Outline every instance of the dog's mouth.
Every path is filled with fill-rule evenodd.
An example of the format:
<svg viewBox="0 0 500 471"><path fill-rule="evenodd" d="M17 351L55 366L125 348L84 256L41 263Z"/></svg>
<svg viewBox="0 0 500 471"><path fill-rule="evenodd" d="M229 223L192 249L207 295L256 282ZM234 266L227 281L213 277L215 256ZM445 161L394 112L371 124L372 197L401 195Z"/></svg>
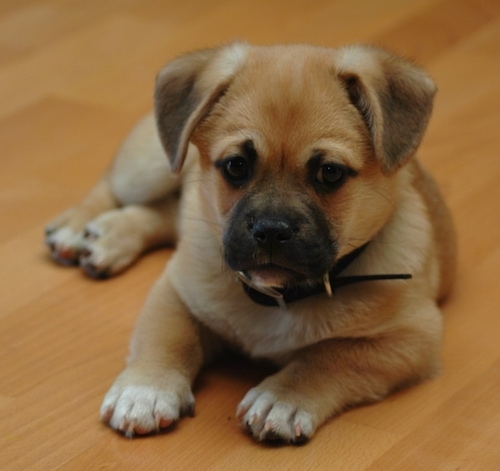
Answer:
<svg viewBox="0 0 500 471"><path fill-rule="evenodd" d="M273 264L263 264L248 269L242 272L248 283L256 287L281 289L294 284L304 279L304 275L287 268Z"/></svg>

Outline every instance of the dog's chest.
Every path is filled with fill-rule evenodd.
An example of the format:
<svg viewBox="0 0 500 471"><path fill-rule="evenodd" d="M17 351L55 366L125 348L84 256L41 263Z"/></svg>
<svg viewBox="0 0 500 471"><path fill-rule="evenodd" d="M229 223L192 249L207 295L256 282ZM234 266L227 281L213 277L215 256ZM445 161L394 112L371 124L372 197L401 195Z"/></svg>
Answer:
<svg viewBox="0 0 500 471"><path fill-rule="evenodd" d="M324 319L330 316L318 316L298 304L285 309L262 306L254 302L246 295L240 281L228 274L221 277L220 270L218 277L205 276L196 280L191 279L191 283L182 282L180 277L176 275L174 283L181 297L195 318L230 344L252 357L279 360L296 350L324 339L332 337L334 326ZM193 286L197 286L198 290L192 290Z"/></svg>
<svg viewBox="0 0 500 471"><path fill-rule="evenodd" d="M250 305L240 300L232 306L228 304L219 305L220 309L212 310L195 305L191 307L193 315L212 330L232 345L237 347L250 356L257 358L266 358L276 360L300 348L330 336L331 332L326 329L321 333L307 325L302 317L293 315L289 310L259 306L250 301ZM215 299L213 304L217 306Z"/></svg>

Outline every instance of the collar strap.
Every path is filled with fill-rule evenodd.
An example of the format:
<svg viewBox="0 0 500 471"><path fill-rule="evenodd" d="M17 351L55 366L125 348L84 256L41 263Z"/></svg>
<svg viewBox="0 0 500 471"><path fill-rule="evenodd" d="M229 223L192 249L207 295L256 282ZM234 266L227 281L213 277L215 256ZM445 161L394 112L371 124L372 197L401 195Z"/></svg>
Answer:
<svg viewBox="0 0 500 471"><path fill-rule="evenodd" d="M322 280L311 284L303 285L281 289L275 288L263 288L252 286L251 280L242 272L238 273L243 285L243 289L250 299L260 305L271 307L280 307L286 309L287 304L326 292L331 298L335 289L354 283L384 280L404 280L413 278L411 274L385 274L361 275L340 277L339 275L364 251L368 244L366 243L353 251L347 254L340 259L331 271L326 274Z"/></svg>

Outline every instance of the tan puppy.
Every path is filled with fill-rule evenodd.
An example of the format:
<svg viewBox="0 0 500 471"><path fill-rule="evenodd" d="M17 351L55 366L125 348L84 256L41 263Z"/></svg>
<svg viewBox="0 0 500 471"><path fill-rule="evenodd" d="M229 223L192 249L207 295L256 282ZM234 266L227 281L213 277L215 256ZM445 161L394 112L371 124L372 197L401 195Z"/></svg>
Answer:
<svg viewBox="0 0 500 471"><path fill-rule="evenodd" d="M307 440L324 421L352 405L379 400L396 389L432 376L439 370L442 320L437 303L450 289L455 265L455 242L451 218L433 181L414 158L431 112L436 85L416 66L381 49L350 47L334 50L302 46L255 47L239 43L195 53L170 62L159 74L156 91L156 130L153 116L146 117L127 139L109 172L80 205L61 216L47 228L47 241L56 260L80 264L91 276L110 276L127 267L147 248L176 241L177 202L182 189L178 248L151 292L132 336L130 361L103 400L101 419L130 436L163 429L194 409L191 385L204 363L226 348L237 349L252 357L269 359L283 368L247 393L236 411L246 429L259 440L278 439L295 443ZM165 151L174 174L168 169Z"/></svg>

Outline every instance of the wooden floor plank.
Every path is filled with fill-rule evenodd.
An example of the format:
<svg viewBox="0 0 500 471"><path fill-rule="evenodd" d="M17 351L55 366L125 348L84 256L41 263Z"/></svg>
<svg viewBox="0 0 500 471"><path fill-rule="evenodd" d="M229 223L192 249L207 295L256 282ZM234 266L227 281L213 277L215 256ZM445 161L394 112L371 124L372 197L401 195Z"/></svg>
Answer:
<svg viewBox="0 0 500 471"><path fill-rule="evenodd" d="M496 0L483 0L479 2L475 0L458 1L452 0L442 0L430 4L418 14L413 15L406 20L398 22L394 28L386 31L376 39L380 44L387 45L397 52L417 57L422 61L429 62L442 54L446 54L450 48L464 40L467 43L472 35L481 30L490 23L498 19L500 15L500 3Z"/></svg>
<svg viewBox="0 0 500 471"><path fill-rule="evenodd" d="M496 0L277 0L185 0L3 0L0 9L0 470L27 470L164 469L187 470L434 470L500 470L500 401L500 328L498 280L500 276L500 132L500 3ZM445 327L442 374L437 378L397 394L380 403L355 409L327 423L309 444L297 448L261 446L240 431L234 413L240 398L268 372L265 367L234 358L206 370L196 384L196 417L184 420L168 434L131 441L113 432L98 421L98 407L107 388L124 363L129 336L148 291L172 252L165 250L146 255L133 269L118 278L101 283L90 280L76 269L56 267L50 260L43 245L43 225L59 212L78 200L108 165L120 141L135 120L151 107L153 81L159 67L170 58L192 49L235 39L259 43L300 42L336 46L349 42L373 42L410 56L426 67L439 85L434 113L419 155L436 176L452 209L459 234L459 271L454 293L444 305Z"/></svg>

